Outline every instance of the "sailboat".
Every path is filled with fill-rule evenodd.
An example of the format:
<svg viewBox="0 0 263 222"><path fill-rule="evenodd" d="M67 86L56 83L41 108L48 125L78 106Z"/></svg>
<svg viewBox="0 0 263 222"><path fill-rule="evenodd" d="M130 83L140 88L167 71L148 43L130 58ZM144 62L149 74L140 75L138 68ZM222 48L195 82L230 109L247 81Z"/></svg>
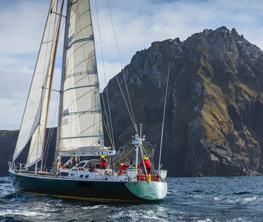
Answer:
<svg viewBox="0 0 263 222"><path fill-rule="evenodd" d="M121 173L106 166L106 159L116 155L116 151L111 147L105 147L104 142L103 123L101 111L99 87L99 81L97 69L93 29L89 0L65 0L66 15L63 16L64 1L60 4L61 8L58 13L58 0L51 0L44 31L23 117L18 138L12 160L9 163L9 172L17 192L39 195L46 195L61 198L71 198L89 200L130 201L147 201L163 199L167 193L166 170L152 170L147 169L143 161L143 169L139 170L138 165L139 155L145 155L142 150L144 137L141 130L136 132L132 142L136 150L134 154L136 158L135 166L128 168ZM45 165L44 156L47 151L46 145L48 112L49 108L57 47L62 19L65 19L64 46L61 73L61 85L58 91L60 96L59 103L57 134L54 162L52 169L47 169ZM19 156L26 150L28 154L25 163L18 163Z"/></svg>

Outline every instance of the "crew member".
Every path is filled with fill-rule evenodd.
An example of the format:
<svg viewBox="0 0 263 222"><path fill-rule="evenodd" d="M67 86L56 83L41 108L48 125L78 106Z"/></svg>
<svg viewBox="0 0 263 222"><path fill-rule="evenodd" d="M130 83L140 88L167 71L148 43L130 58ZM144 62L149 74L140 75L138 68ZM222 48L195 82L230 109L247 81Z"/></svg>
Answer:
<svg viewBox="0 0 263 222"><path fill-rule="evenodd" d="M122 174L126 173L126 171L129 166L124 160L120 165L119 172L120 170L120 174Z"/></svg>
<svg viewBox="0 0 263 222"><path fill-rule="evenodd" d="M150 174L151 168L151 164L149 160L145 155L142 161L138 167L144 166L143 165L144 163L147 171L147 174Z"/></svg>
<svg viewBox="0 0 263 222"><path fill-rule="evenodd" d="M107 165L106 160L104 155L101 155L101 162L100 160L101 169L107 169Z"/></svg>

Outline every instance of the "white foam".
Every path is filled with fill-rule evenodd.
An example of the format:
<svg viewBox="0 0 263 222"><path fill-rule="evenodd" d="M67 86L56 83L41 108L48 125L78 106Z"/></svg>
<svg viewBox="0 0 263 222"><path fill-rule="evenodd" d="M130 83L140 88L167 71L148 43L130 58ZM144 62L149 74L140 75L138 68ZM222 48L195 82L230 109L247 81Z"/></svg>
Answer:
<svg viewBox="0 0 263 222"><path fill-rule="evenodd" d="M20 216L25 216L29 217L42 216L49 216L49 214L45 213L30 211L24 210L20 211L22 210L15 210L7 209L7 210L0 212L0 216L15 216L13 215Z"/></svg>

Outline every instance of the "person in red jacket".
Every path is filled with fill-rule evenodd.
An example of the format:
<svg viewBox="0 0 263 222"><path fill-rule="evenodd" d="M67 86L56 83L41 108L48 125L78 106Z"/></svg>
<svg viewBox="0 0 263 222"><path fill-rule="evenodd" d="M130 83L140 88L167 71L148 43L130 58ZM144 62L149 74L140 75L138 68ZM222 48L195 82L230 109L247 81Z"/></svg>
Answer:
<svg viewBox="0 0 263 222"><path fill-rule="evenodd" d="M127 169L129 166L124 160L120 165L119 171L119 175L125 174Z"/></svg>
<svg viewBox="0 0 263 222"><path fill-rule="evenodd" d="M120 171L123 171L121 170L127 171L125 170L129 167L127 163L123 161L120 165Z"/></svg>
<svg viewBox="0 0 263 222"><path fill-rule="evenodd" d="M107 160L104 155L101 155L101 162L100 160L101 169L107 169L107 165L106 160Z"/></svg>
<svg viewBox="0 0 263 222"><path fill-rule="evenodd" d="M151 168L151 164L149 160L145 155L142 161L138 167L144 166L143 165L145 162L146 171L147 169L147 174L150 174Z"/></svg>

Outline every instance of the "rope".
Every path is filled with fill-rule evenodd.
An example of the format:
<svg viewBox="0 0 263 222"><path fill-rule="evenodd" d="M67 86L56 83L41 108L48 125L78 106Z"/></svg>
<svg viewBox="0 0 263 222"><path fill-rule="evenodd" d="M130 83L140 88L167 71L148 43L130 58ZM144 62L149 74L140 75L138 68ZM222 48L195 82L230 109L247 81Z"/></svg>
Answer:
<svg viewBox="0 0 263 222"><path fill-rule="evenodd" d="M102 48L102 35L101 35L99 19L97 7L97 2L95 1L96 10L97 22L99 33L100 46L102 61L104 77L105 86L107 102L108 109L109 115L107 112L106 106L104 101L103 92L102 94L103 106L104 104L106 117L108 128L109 129L112 141L111 143L113 147L115 147L115 143L114 138L113 129L111 115L111 111L109 102L109 98L108 89L106 83L107 83L106 76L105 65L104 60L104 56Z"/></svg>
<svg viewBox="0 0 263 222"><path fill-rule="evenodd" d="M104 119L103 119L106 130L108 130L109 128L109 132L107 132L110 139L112 139L111 143L114 148L115 146L113 133L113 129L109 124L109 120L106 107L103 92L101 98L102 98L103 108L104 106L106 116L107 124L106 123ZM103 115L102 116L103 118ZM108 126L108 129L107 128Z"/></svg>
<svg viewBox="0 0 263 222"><path fill-rule="evenodd" d="M116 77L117 81L123 97L127 108L131 119L135 130L138 135L138 133L135 124L135 119L131 103L129 92L125 75L124 71L120 54L120 52L119 48L116 34L113 21L110 7L109 2L108 0L107 1L108 7L110 15L112 25L115 39L117 49L119 58L121 65L122 72L123 76L128 99L129 105L127 103L124 94L122 90L118 79L116 75Z"/></svg>
<svg viewBox="0 0 263 222"><path fill-rule="evenodd" d="M127 102L122 89L121 88L120 83L118 79L117 74L112 64L111 65L111 66L115 75L116 81L117 79L118 86L120 90L129 115L132 122L134 128L137 134L138 134L138 131L135 125L135 121L133 117L133 111L130 111L130 109ZM98 28L99 33L101 37L100 40L103 44L105 48L107 57L110 59L108 60L112 60L110 56L104 41L103 40L101 33L101 31L99 27L98 21L94 20L97 22ZM109 3L108 4L109 10L111 18L112 26L114 27L110 10ZM116 38L115 30L114 29L115 39L117 46L118 46ZM124 80L126 84L126 82L125 75L124 76ZM111 121L111 127L113 131L112 125L112 123ZM127 91L128 96L129 98L129 92ZM107 86L106 88L106 94L107 92ZM129 102L131 105L130 99ZM113 141L114 141L114 136L113 139L112 137ZM119 57L120 57L120 53L119 53ZM123 67L122 65L121 63L121 67ZM119 51L119 49L118 48L118 53ZM110 117L111 119L111 114ZM125 85L127 86L127 84ZM127 89L126 87L126 91ZM96 4L96 1L95 2ZM121 61L121 58L120 59ZM108 105L109 107L109 104ZM110 113L110 110L109 111Z"/></svg>
<svg viewBox="0 0 263 222"><path fill-rule="evenodd" d="M115 164L119 162L123 159L129 154L133 151L135 151L133 150L137 147L133 147L128 153L125 153L127 154L123 156L118 160L114 163L110 165L110 167L115 165Z"/></svg>
<svg viewBox="0 0 263 222"><path fill-rule="evenodd" d="M115 147L112 142L111 137L107 128L107 126L105 122L105 120L103 116L104 115L101 115L102 117L103 122L108 136L111 144L113 148L114 151L115 149Z"/></svg>
<svg viewBox="0 0 263 222"><path fill-rule="evenodd" d="M49 150L51 141L51 138L53 134L54 128L51 128L49 131L48 135L46 140L47 140L45 144L44 156L43 160L44 164L43 163L43 168L44 170L47 165L46 164L48 157ZM58 106L57 106L59 103L59 94L57 95L56 104L55 102L56 106L54 108L53 112L53 116L52 123L54 127L58 111Z"/></svg>
<svg viewBox="0 0 263 222"><path fill-rule="evenodd" d="M158 170L160 170L161 166L161 156L162 150L163 138L164 124L165 118L166 104L167 98L168 88L168 84L170 72L170 64L169 62L168 73L166 86L166 90L164 104L163 114L162 127L161 134L160 149L159 159Z"/></svg>
<svg viewBox="0 0 263 222"><path fill-rule="evenodd" d="M115 147L114 134L112 122L111 113L110 105L109 100L108 89L106 85L106 89L107 101L108 105L109 117L110 127L109 127L111 130L112 139L114 147Z"/></svg>

